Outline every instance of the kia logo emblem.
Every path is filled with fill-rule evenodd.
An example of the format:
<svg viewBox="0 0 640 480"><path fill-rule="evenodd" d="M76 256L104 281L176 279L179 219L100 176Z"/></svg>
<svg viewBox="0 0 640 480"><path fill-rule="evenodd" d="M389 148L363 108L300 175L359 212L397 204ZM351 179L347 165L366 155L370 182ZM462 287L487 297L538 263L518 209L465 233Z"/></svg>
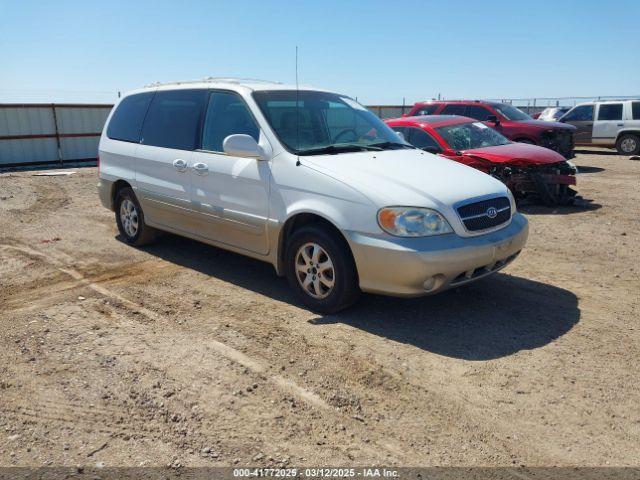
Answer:
<svg viewBox="0 0 640 480"><path fill-rule="evenodd" d="M498 212L496 208L495 207L491 207L487 209L486 214L489 218L493 219L494 218L498 215Z"/></svg>

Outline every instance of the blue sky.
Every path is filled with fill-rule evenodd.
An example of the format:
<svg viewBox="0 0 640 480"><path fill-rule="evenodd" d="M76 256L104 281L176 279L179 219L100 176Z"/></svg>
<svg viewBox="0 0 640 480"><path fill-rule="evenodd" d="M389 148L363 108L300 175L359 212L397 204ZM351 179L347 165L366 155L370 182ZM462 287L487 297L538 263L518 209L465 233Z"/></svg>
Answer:
<svg viewBox="0 0 640 480"><path fill-rule="evenodd" d="M538 0L525 2L479 1L379 1L375 0L227 1L119 1L64 1L0 0L0 101L113 101L118 90L126 91L152 82L219 76L241 76L291 82L295 81L294 54L299 45L299 81L348 94L367 104L409 103L441 94L448 98L493 98L618 95L640 95L640 1Z"/></svg>

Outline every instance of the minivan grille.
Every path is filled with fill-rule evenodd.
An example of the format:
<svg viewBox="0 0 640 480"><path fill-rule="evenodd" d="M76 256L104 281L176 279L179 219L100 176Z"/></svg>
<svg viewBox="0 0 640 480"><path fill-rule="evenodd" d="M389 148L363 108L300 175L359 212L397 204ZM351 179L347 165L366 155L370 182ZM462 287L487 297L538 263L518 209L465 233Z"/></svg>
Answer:
<svg viewBox="0 0 640 480"><path fill-rule="evenodd" d="M500 225L509 221L511 217L511 205L508 197L499 197L465 205L457 208L458 213L465 226L468 231L479 231L489 229ZM490 215L492 213L496 214L492 219ZM491 211L495 208L495 212Z"/></svg>

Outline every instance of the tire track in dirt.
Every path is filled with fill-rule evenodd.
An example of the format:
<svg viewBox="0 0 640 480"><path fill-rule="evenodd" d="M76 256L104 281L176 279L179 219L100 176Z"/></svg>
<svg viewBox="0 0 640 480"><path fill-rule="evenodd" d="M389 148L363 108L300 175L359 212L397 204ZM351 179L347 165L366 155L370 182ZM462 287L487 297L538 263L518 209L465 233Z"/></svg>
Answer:
<svg viewBox="0 0 640 480"><path fill-rule="evenodd" d="M85 286L105 297L114 299L126 306L137 311L141 314L154 321L163 321L161 315L110 290L87 278L76 269L66 267L64 262L55 257L24 246L6 245L0 245L3 250L15 250L41 259L77 281L78 285ZM208 345L222 355L248 368L258 374L263 374L269 370L268 365L255 358L250 357L239 351L219 341L209 340ZM271 379L274 384L287 391L296 395L302 400L317 408L328 410L332 408L315 393L305 389L289 379L278 375L271 375Z"/></svg>

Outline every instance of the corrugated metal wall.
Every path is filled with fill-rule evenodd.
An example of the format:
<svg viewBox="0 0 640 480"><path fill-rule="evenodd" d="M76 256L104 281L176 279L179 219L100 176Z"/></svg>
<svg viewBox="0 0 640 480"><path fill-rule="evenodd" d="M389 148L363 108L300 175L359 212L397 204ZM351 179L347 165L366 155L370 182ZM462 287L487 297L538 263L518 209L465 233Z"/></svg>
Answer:
<svg viewBox="0 0 640 480"><path fill-rule="evenodd" d="M396 118L401 117L403 113L408 113L414 105L373 105L371 106L367 106L368 109L382 119L392 118Z"/></svg>
<svg viewBox="0 0 640 480"><path fill-rule="evenodd" d="M0 104L0 167L34 164L45 164L97 159L99 137L112 105L62 104Z"/></svg>

